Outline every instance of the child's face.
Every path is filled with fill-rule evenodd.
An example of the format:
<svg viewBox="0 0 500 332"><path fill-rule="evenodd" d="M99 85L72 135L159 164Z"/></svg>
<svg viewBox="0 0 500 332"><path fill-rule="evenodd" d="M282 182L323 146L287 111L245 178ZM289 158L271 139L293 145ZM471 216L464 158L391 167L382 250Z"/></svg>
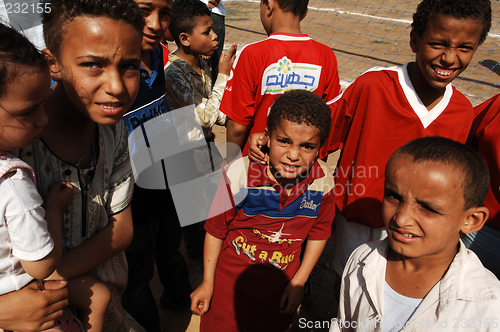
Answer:
<svg viewBox="0 0 500 332"><path fill-rule="evenodd" d="M145 21L145 26L143 32L142 43L141 47L143 51L152 52L158 45L164 36L168 28L172 12L172 0L134 0L137 2L143 13Z"/></svg>
<svg viewBox="0 0 500 332"><path fill-rule="evenodd" d="M33 141L40 138L44 126L48 123L48 119L43 109L43 104L49 93L50 89L50 76L47 70L40 72L35 69L28 67L19 68L15 79L11 81L4 96L0 98L0 154L4 155L6 151L27 146Z"/></svg>
<svg viewBox="0 0 500 332"><path fill-rule="evenodd" d="M69 23L63 40L59 59L51 65L53 79L63 84L65 92L72 104L94 122L105 125L116 124L133 103L138 93L141 56L140 44L142 36L130 24L105 17L98 17L80 16Z"/></svg>
<svg viewBox="0 0 500 332"><path fill-rule="evenodd" d="M475 20L471 19L460 19L450 16L439 15L428 22L427 26L421 37L417 38L412 31L410 42L411 49L416 55L417 70L421 73L416 77L412 77L412 80L416 78L425 79L427 84L436 89L442 89L466 69L474 54L478 46L482 30L481 24Z"/></svg>
<svg viewBox="0 0 500 332"><path fill-rule="evenodd" d="M305 122L300 124L286 120L282 120L280 124L270 134L268 143L269 151L269 162L271 166L273 175L279 183L288 182L293 182L299 176L306 174L318 156L321 145L320 134L320 130L316 127L308 125Z"/></svg>
<svg viewBox="0 0 500 332"><path fill-rule="evenodd" d="M211 17L207 15L196 18L197 23L192 32L189 36L189 43L190 49L194 54L210 56L216 51L218 46L217 37L216 33L212 30L213 22Z"/></svg>
<svg viewBox="0 0 500 332"><path fill-rule="evenodd" d="M409 258L443 258L455 254L462 227L466 226L470 211L464 211L465 202L462 185L463 172L443 163L426 161L427 162L414 163L413 158L406 155L397 155L390 159L387 165L385 175L385 186L382 213L391 246L396 253Z"/></svg>

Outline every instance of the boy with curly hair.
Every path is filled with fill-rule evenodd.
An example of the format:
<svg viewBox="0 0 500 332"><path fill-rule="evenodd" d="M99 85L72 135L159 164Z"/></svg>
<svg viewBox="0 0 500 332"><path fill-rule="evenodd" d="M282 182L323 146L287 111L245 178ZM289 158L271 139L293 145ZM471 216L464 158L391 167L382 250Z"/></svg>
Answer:
<svg viewBox="0 0 500 332"><path fill-rule="evenodd" d="M303 90L294 90L285 93L275 100L268 117L266 134L269 138L269 164L263 165L249 162L248 157L239 158L226 168L205 226L206 231L203 282L191 295L191 310L201 315L200 331L286 331L304 294L304 285L323 250L331 231L334 209L333 180L325 163L318 159L319 151L327 138L331 121L329 108L320 97L311 92ZM300 260L301 247L307 237L303 260Z"/></svg>

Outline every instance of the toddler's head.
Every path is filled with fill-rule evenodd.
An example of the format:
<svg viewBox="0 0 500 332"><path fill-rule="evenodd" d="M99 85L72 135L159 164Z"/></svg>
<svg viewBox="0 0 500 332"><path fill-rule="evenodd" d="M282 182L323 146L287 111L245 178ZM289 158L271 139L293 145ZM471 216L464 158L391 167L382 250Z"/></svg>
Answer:
<svg viewBox="0 0 500 332"><path fill-rule="evenodd" d="M480 229L488 217L488 209L482 205L489 187L489 177L487 167L482 159L472 148L447 138L439 137L424 137L412 141L399 148L390 158L386 167L383 206L383 217L391 246L394 251L404 256L413 258L428 257L441 257L445 255L455 255L460 232L471 233Z"/></svg>
<svg viewBox="0 0 500 332"><path fill-rule="evenodd" d="M47 47L42 53L47 57L52 79L57 82L56 88L62 103L66 101L94 122L106 125L118 122L134 101L138 91L141 59L141 45L144 23L143 15L137 4L132 0L59 0L51 3L51 13L44 13L43 22L44 34Z"/></svg>
<svg viewBox="0 0 500 332"><path fill-rule="evenodd" d="M331 120L331 111L322 98L311 92L304 90L291 90L278 97L271 107L267 122L266 134L269 138L268 144L269 150L269 161L272 172L277 181L283 184L296 184L301 178L305 177L318 156L320 148L326 141L329 135Z"/></svg>
<svg viewBox="0 0 500 332"><path fill-rule="evenodd" d="M46 61L29 40L10 27L0 24L0 81L0 156L13 149L25 147L34 140L40 137L44 127L48 121L43 109L43 104L49 92L50 86L50 78Z"/></svg>

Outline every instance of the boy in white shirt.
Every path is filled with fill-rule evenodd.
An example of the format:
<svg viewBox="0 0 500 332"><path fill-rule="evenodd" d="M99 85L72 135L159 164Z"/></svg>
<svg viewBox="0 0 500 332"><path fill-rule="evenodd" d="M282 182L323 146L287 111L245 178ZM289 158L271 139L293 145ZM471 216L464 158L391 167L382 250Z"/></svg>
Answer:
<svg viewBox="0 0 500 332"><path fill-rule="evenodd" d="M364 244L356 249L343 272L338 320L332 322L331 331L396 331L463 330L488 331L499 327L500 282L491 272L484 268L475 254L464 246L460 239L460 233L471 233L480 230L489 215L488 209L482 205L489 186L489 178L486 166L479 155L465 145L443 137L425 137L409 142L397 150L388 161L385 172L385 183L382 210L384 222L388 236L385 240Z"/></svg>

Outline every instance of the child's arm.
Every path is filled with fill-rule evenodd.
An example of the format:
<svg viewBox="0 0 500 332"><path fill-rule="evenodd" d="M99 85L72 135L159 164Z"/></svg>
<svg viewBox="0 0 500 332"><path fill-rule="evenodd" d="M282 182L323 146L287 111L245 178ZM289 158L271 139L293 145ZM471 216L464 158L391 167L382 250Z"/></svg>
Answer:
<svg viewBox="0 0 500 332"><path fill-rule="evenodd" d="M230 71L235 58L236 44L233 44L227 54L222 53L219 64L219 74L213 88L204 89L206 94L210 93L209 97L205 98L202 92L195 89L192 82L186 77L185 73L172 64L168 65L165 75L166 92L170 105L173 109L177 109L195 104L194 114L189 116L193 117L203 128L211 128L216 124L224 125L226 122L226 117L224 113L220 112L219 108L224 92Z"/></svg>
<svg viewBox="0 0 500 332"><path fill-rule="evenodd" d="M226 136L227 142L233 144L227 144L227 160L230 162L237 158L243 149L247 132L247 125L242 125L233 120L229 118L227 120L227 132Z"/></svg>
<svg viewBox="0 0 500 332"><path fill-rule="evenodd" d="M290 282L289 282L284 291L280 301L280 312L287 314L291 314L295 312L302 301L304 293L304 285L322 253L327 241L328 240L308 240L306 246L303 258L300 267Z"/></svg>
<svg viewBox="0 0 500 332"><path fill-rule="evenodd" d="M202 127L209 128L213 127L216 123L220 125L226 125L226 115L219 110L220 105L222 100L226 85L236 54L236 44L233 43L227 53L223 51L219 61L219 73L216 80L213 85L211 93L208 98L203 98L201 102L199 102L195 109L195 112Z"/></svg>
<svg viewBox="0 0 500 332"><path fill-rule="evenodd" d="M44 279L53 273L60 261L62 252L61 216L64 211L68 208L72 200L72 193L73 187L71 184L63 182L55 182L45 201L45 219L47 223L48 230L54 242L54 247L50 253L42 259L35 261L20 260L23 269L32 277L36 279Z"/></svg>
<svg viewBox="0 0 500 332"><path fill-rule="evenodd" d="M108 225L81 244L67 251L63 254L59 265L55 272L51 275L51 279L70 279L88 272L91 269L107 261L117 254L125 250L131 243L133 236L133 229L131 207L129 206L120 212L108 218Z"/></svg>
<svg viewBox="0 0 500 332"><path fill-rule="evenodd" d="M215 274L218 259L222 246L223 240L215 237L207 232L206 234L204 248L204 274L202 283L191 295L191 310L197 314L202 315L208 311L213 293Z"/></svg>

